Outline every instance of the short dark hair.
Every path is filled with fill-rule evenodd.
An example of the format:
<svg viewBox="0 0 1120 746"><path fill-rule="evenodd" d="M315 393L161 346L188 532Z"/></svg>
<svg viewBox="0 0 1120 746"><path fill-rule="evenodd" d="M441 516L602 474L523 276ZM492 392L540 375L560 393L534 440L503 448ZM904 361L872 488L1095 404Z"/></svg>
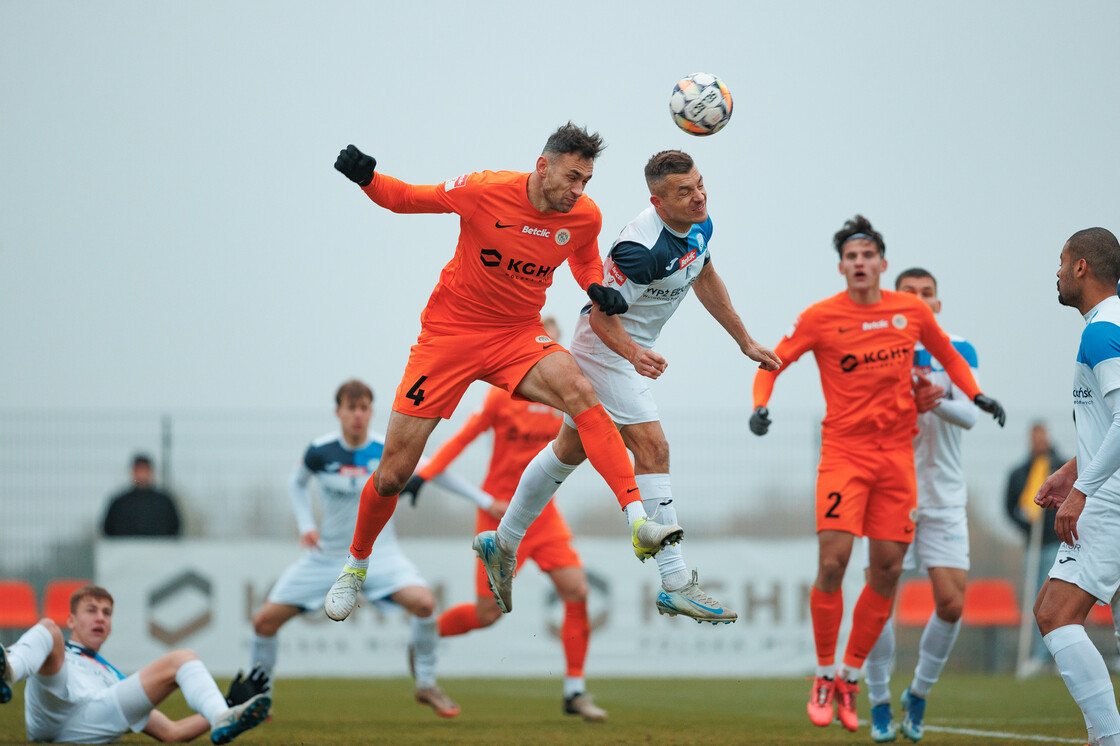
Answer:
<svg viewBox="0 0 1120 746"><path fill-rule="evenodd" d="M858 234L866 236L877 244L881 256L885 256L885 244L880 233L874 230L870 222L863 216L858 214L853 218L846 221L842 229L835 234L833 238L835 248L842 259L844 244Z"/></svg>
<svg viewBox="0 0 1120 746"><path fill-rule="evenodd" d="M688 154L678 150L666 150L655 154L650 158L645 167L644 172L646 183L652 193L667 175L688 174L695 166L693 159Z"/></svg>
<svg viewBox="0 0 1120 746"><path fill-rule="evenodd" d="M553 132L546 142L542 154L551 160L552 156L574 153L589 160L595 160L605 147L602 137L597 133L588 133L586 127L578 127L570 121Z"/></svg>
<svg viewBox="0 0 1120 746"><path fill-rule="evenodd" d="M88 597L97 600L106 600L111 604L115 604L114 600L111 594L103 587L91 584L87 584L74 591L70 599L70 610L71 614L75 614L82 600Z"/></svg>
<svg viewBox="0 0 1120 746"><path fill-rule="evenodd" d="M359 400L367 397L372 405L374 396L372 390L364 383L357 379L352 379L342 383L336 392L335 400L337 406L342 406L343 400Z"/></svg>
<svg viewBox="0 0 1120 746"><path fill-rule="evenodd" d="M146 453L141 452L134 454L132 461L132 466L134 467L144 465L151 467L153 464L151 457Z"/></svg>
<svg viewBox="0 0 1120 746"><path fill-rule="evenodd" d="M1105 228L1094 227L1077 231L1068 240L1071 260L1085 259L1094 276L1099 280L1116 284L1120 277L1120 244L1114 234Z"/></svg>
<svg viewBox="0 0 1120 746"><path fill-rule="evenodd" d="M927 278L933 281L935 292L937 288L937 280L930 272L922 268L915 267L902 271L895 280L895 289L898 290L903 280L908 278L923 279Z"/></svg>

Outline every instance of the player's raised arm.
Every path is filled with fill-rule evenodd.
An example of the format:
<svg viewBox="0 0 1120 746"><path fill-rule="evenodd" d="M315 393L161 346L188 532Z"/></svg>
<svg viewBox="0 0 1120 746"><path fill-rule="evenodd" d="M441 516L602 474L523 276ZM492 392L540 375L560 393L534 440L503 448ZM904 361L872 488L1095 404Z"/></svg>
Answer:
<svg viewBox="0 0 1120 746"><path fill-rule="evenodd" d="M462 212L463 208L454 204L449 188L450 184L460 185L468 180L469 176L462 176L448 182L435 185L414 185L376 171L376 159L364 153L352 144L341 151L335 162L335 169L360 186L370 199L380 206L398 213L437 213ZM472 202L469 206L473 208L472 195L463 194L468 190L459 190L456 195L459 202Z"/></svg>
<svg viewBox="0 0 1120 746"><path fill-rule="evenodd" d="M708 312L716 319L738 344L743 354L758 363L761 369L773 371L781 367L781 359L771 350L757 343L748 333L740 317L734 308L723 280L715 270L713 263L708 261L692 286L697 297Z"/></svg>

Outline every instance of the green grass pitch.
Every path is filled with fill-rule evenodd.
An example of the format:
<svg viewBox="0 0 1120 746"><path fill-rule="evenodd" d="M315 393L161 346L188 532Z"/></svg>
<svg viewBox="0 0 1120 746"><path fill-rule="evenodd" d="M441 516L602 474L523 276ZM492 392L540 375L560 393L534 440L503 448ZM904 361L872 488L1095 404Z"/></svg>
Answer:
<svg viewBox="0 0 1120 746"><path fill-rule="evenodd" d="M666 677L656 680L608 679L590 681L590 691L610 715L608 722L595 724L561 714L560 681L536 679L444 679L440 684L463 707L460 716L446 721L413 700L411 679L361 680L318 679L280 680L276 687L272 720L236 740L241 744L599 744L871 744L866 724L854 735L835 723L826 729L811 726L805 712L810 682L798 679L703 680ZM924 744L1083 744L1084 721L1060 678L1053 676L1018 682L1011 677L976 674L944 674L928 703ZM0 707L0 743L25 743L21 683L11 702ZM175 719L190 713L178 692L160 708ZM898 671L893 684L895 700L909 677ZM148 736L133 734L122 739L126 743L155 743ZM867 698L861 693L859 703L861 720L868 718Z"/></svg>

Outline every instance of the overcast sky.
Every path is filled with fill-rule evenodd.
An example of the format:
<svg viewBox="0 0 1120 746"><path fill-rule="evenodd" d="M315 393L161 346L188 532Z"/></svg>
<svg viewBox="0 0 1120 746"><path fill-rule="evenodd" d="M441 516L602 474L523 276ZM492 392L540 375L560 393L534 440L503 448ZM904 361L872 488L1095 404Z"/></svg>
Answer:
<svg viewBox="0 0 1120 746"><path fill-rule="evenodd" d="M888 279L913 264L931 269L942 285L944 328L970 338L979 350L982 387L1020 418L1039 406L1066 405L1081 319L1056 303L1055 276L1061 244L1076 230L1098 224L1120 232L1120 4L1113 2L595 2L558 3L36 2L1 1L0 6L0 253L0 407L212 409L306 409L326 406L341 379L362 376L387 405L419 328L419 313L454 245L459 222L454 215L394 215L377 207L331 167L338 150L352 142L377 158L380 170L414 183L435 183L475 169L530 170L548 134L568 119L602 133L608 144L587 191L603 210L602 251L648 201L640 169L655 151L681 147L694 155L707 183L714 226L712 257L752 335L773 346L802 308L843 288L830 237L855 212L866 214L887 240ZM752 366L695 300L686 302L657 347L671 363L656 395L668 407L681 386L710 381L700 405L748 407ZM675 80L696 70L718 74L730 86L736 107L730 125L709 139L684 135L671 123L667 102ZM773 408L819 403L815 366L807 358L778 383ZM566 271L558 273L546 307L569 333L584 296Z"/></svg>

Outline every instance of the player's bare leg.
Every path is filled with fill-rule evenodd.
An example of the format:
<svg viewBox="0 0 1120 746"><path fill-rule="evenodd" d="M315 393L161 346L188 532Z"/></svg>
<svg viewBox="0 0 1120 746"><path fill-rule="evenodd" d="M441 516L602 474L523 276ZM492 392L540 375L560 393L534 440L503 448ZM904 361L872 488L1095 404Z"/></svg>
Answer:
<svg viewBox="0 0 1120 746"><path fill-rule="evenodd" d="M439 418L421 418L393 411L390 416L383 453L377 469L370 477L362 491L353 541L344 567L327 594L324 606L327 616L336 621L343 621L357 604L357 596L364 581L373 544L395 510L398 494L410 478L418 463L429 436L439 422Z"/></svg>
<svg viewBox="0 0 1120 746"><path fill-rule="evenodd" d="M653 421L624 425L619 429L625 444L634 455L635 465L635 479L641 494L646 512L655 521L666 524L678 524L669 474L669 446L660 422ZM737 619L737 613L726 608L699 586L698 576L695 570L690 574L679 545L664 548L656 557L662 582L662 587L655 601L659 614L688 616L698 622L731 623Z"/></svg>

